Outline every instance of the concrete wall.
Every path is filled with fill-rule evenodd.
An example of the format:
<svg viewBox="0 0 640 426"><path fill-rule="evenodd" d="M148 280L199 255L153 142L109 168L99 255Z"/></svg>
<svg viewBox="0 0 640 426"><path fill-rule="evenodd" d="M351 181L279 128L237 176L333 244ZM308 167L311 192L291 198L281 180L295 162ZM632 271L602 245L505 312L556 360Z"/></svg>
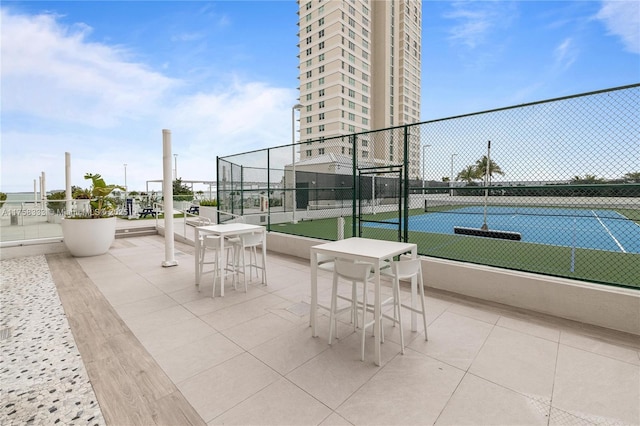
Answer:
<svg viewBox="0 0 640 426"><path fill-rule="evenodd" d="M426 288L433 288L479 299L511 306L619 331L640 335L640 291L596 284L573 280L548 276L439 259L423 257L423 267ZM268 232L268 250L303 258L310 259L310 247L327 241Z"/></svg>

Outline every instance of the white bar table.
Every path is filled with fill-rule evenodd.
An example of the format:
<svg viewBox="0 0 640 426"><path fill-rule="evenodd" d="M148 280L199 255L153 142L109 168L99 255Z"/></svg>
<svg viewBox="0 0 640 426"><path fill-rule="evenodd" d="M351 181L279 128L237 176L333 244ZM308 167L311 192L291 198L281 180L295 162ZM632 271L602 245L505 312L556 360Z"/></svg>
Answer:
<svg viewBox="0 0 640 426"><path fill-rule="evenodd" d="M200 282L199 262L201 245L199 239L201 234L215 235L222 237L220 249L222 257L224 252L225 237L233 237L245 234L249 234L258 232L262 232L262 258L263 264L266 268L266 230L265 226L242 223L230 223L228 224L220 224L195 227L195 233L194 237L195 245L195 266L196 286L199 286ZM221 287L220 296L224 297L225 277L225 265L223 261L218 262ZM267 274L262 274L263 277Z"/></svg>
<svg viewBox="0 0 640 426"><path fill-rule="evenodd" d="M381 349L380 345L381 333L380 325L381 311L380 268L380 263L385 260L391 260L395 257L409 252L412 258L417 258L417 244L355 237L314 246L310 248L311 266L311 305L310 309L312 336L317 337L316 319L317 311L317 278L318 262L317 258L318 252L332 257L368 262L374 264L374 289L375 293L374 306L375 364L381 366Z"/></svg>

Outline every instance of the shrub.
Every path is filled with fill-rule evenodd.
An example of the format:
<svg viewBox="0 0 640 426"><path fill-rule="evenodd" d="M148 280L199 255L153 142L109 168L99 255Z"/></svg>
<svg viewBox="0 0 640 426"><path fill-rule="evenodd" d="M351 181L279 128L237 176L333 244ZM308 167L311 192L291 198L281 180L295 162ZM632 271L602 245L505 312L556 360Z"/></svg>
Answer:
<svg viewBox="0 0 640 426"><path fill-rule="evenodd" d="M202 206L206 206L217 207L217 200L215 199L204 199L199 201L199 205Z"/></svg>
<svg viewBox="0 0 640 426"><path fill-rule="evenodd" d="M55 214L59 213L64 212L65 208L65 204L61 201L66 199L66 195L65 191L58 191L54 192L47 196L47 200L53 200L47 203L47 208ZM58 200L60 201L53 201Z"/></svg>

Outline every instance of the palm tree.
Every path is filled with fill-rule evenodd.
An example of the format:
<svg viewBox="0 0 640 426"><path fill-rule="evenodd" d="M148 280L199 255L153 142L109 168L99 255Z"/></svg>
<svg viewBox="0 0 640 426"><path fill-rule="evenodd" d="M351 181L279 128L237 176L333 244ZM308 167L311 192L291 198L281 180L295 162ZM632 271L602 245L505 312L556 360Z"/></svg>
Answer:
<svg viewBox="0 0 640 426"><path fill-rule="evenodd" d="M487 181L490 182L494 174L500 175L504 175L504 173L494 160L490 160L490 164L487 156L483 156L481 159L476 161L475 168L478 179L482 179L488 177ZM489 167L486 166L489 165Z"/></svg>
<svg viewBox="0 0 640 426"><path fill-rule="evenodd" d="M604 179L596 177L595 175L585 174L584 178L576 175L572 180L572 183L577 184L593 184L602 182Z"/></svg>
<svg viewBox="0 0 640 426"><path fill-rule="evenodd" d="M459 172L455 179L457 181L461 181L469 183L471 183L475 180L481 178L481 176L478 176L476 167L474 165L470 165L466 167L466 168Z"/></svg>

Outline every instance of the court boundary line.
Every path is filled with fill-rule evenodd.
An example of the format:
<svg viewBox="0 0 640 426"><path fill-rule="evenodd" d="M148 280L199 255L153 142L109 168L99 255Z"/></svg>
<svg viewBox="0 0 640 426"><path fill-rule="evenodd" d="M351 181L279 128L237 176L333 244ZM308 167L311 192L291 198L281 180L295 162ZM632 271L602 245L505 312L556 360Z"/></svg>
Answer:
<svg viewBox="0 0 640 426"><path fill-rule="evenodd" d="M600 224L606 231L620 249L623 253L628 253L625 249L619 242L604 223L594 210L590 210L594 216L598 221Z"/></svg>

